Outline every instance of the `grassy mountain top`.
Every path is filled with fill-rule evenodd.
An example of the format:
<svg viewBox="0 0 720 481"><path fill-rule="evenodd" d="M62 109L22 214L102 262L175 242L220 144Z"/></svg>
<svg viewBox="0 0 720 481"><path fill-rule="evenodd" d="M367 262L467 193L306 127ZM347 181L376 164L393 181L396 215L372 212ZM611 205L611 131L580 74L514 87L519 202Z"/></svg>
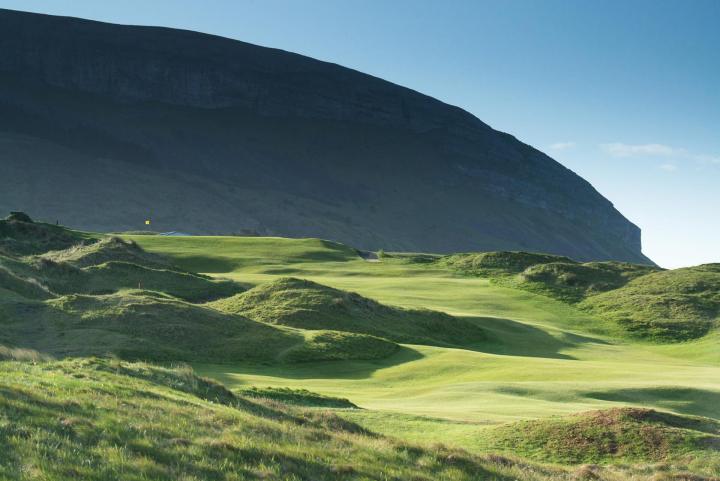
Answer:
<svg viewBox="0 0 720 481"><path fill-rule="evenodd" d="M684 416L638 408L617 408L607 410L593 411L569 416L516 422L492 429L487 435L494 447L509 449L516 453L547 461L567 463L593 463L617 460L648 462L665 461L686 456L708 457L720 462L720 422L707 418Z"/></svg>
<svg viewBox="0 0 720 481"><path fill-rule="evenodd" d="M258 321L311 330L327 329L368 334L386 338L397 342L423 344L448 345L469 345L486 340L485 331L470 322L439 312L421 309L405 309L387 306L357 294L329 287L307 280L292 278L281 278L234 296L214 302L212 306L225 312L239 314Z"/></svg>

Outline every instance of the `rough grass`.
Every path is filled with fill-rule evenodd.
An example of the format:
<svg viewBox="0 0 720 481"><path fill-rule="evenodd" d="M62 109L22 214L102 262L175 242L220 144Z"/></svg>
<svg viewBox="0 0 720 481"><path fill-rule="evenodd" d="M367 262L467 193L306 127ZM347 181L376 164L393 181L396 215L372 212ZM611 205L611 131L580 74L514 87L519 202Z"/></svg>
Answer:
<svg viewBox="0 0 720 481"><path fill-rule="evenodd" d="M677 415L639 408L618 408L588 412L569 416L516 422L491 429L486 435L491 447L546 461L566 463L596 463L613 461L648 462L666 461L686 457L710 457L720 460L720 422L712 419Z"/></svg>
<svg viewBox="0 0 720 481"><path fill-rule="evenodd" d="M293 405L313 407L352 408L358 407L347 399L323 395L303 389L277 388L269 387L251 387L237 392L240 396L274 400Z"/></svg>
<svg viewBox="0 0 720 481"><path fill-rule="evenodd" d="M500 454L479 455L439 444L429 445L409 443L374 433L329 410L302 407L249 392L232 393L215 382L197 376L186 366L170 368L113 360L88 358L45 363L0 362L0 479L26 480L45 479L59 480L85 479L98 481L123 480L185 481L206 480L238 481L263 479L292 481L307 480L320 481L401 480L424 481L576 481L584 479L615 481L713 480L708 476L679 471L668 465L621 467L588 465L572 468L547 466Z"/></svg>
<svg viewBox="0 0 720 481"><path fill-rule="evenodd" d="M440 265L448 267L464 274L480 276L489 276L501 274L517 274L532 266L543 264L560 262L565 263L575 263L570 258L560 256L536 253L499 251L497 252L463 253L445 256L435 261Z"/></svg>
<svg viewBox="0 0 720 481"><path fill-rule="evenodd" d="M568 303L576 303L592 295L617 289L625 285L630 281L643 275L659 271L656 267L642 265L616 262L603 262L574 263L566 262L556 262L532 265L519 274L514 280L517 286L526 290L543 294Z"/></svg>
<svg viewBox="0 0 720 481"><path fill-rule="evenodd" d="M78 244L62 250L55 250L44 253L42 257L57 262L63 262L78 267L96 266L111 261L120 261L150 267L169 268L170 264L169 260L162 256L146 252L138 244L131 240L124 240L118 237L108 237L89 245Z"/></svg>
<svg viewBox="0 0 720 481"><path fill-rule="evenodd" d="M343 359L372 359L389 355L398 347L388 341L357 334L327 332L322 335L306 335L303 331L261 323L249 319L181 301L165 294L135 290L100 296L72 294L42 302L7 302L0 304L0 344L11 347L32 349L57 357L100 355L112 355L127 359L162 361L182 361L233 362L241 360L261 362L292 362Z"/></svg>
<svg viewBox="0 0 720 481"><path fill-rule="evenodd" d="M544 295L578 307L611 325L609 332L656 342L675 342L699 338L709 333L717 324L720 313L720 266L715 264L665 271L653 266L614 262L597 262L579 263L566 258L519 252L490 252L492 253L458 254L444 257L435 262L465 275L488 277L497 284Z"/></svg>
<svg viewBox="0 0 720 481"><path fill-rule="evenodd" d="M178 479L478 479L549 480L562 479L703 480L720 473L720 461L696 448L676 460L647 463L608 457L608 466L587 465L567 469L535 465L512 454L495 455L480 443L494 423L633 404L717 418L718 330L698 341L660 345L637 342L625 335L615 338L590 334L587 330L595 318L565 303L479 277L462 275L437 263L390 257L379 263L367 263L342 246L311 239L225 238L161 238L146 236L137 242L183 266L178 269L217 273L245 282L258 283L289 275L307 277L342 290L351 290L391 305L442 310L463 318L491 335L474 349L410 345L381 360L348 359L329 362L277 362L294 347L315 342L320 353L337 352L336 337L327 349L323 336L346 335L261 323L251 324L286 332L293 341L280 347L262 336L244 338L259 356L196 366L240 392L253 385L303 389L349 400L365 409L343 409L331 415L314 408L300 419L319 420L334 434L350 433L358 443L393 443L400 451L437 453L438 462L461 470L474 465L484 469L458 478L453 470L439 472L412 454L395 457L389 450L356 451L344 440L342 457L335 457L333 441L304 434L278 442L277 428L242 431L223 448L209 448L207 459L190 451L223 438L225 432L204 430L210 413L247 407L250 413L269 412L283 418L297 415L281 401L233 394L216 384L199 382L187 368L173 369L114 362L89 374L72 360L52 364L64 368L48 377L37 371L9 372L6 379L19 389L43 391L21 408L69 399L83 407L94 405L93 420L115 416L91 433L92 443L64 445L78 437L34 437L32 446L9 435L12 444L0 456L1 469L18 469L0 473L0 478ZM103 298L136 297L130 304L157 302L189 307L192 319L177 317L178 324L203 323L207 309L154 290L121 291L107 296L83 295L45 316L42 311L64 301L31 301L0 286L0 335L22 341L0 348L0 357L41 362L52 347L113 344L121 336L148 336L155 351L175 343L173 321L143 307L131 307L122 318L123 302ZM12 431L2 431L8 422L0 414L0 434L50 431L61 416L42 417L39 413L37 424L6 409ZM183 408L198 408L152 418L153 408L177 402ZM254 465L248 467L231 452L255 447ZM207 343L223 354L215 321L211 321ZM408 444L441 442L468 448L474 455L457 449ZM403 443L367 433L368 429L402 439ZM207 341L199 329L191 332L199 345ZM89 382L72 389L64 387L65 381ZM111 397L108 402L95 399L95 389ZM16 399L9 389L0 392L0 399ZM258 470L257 466L281 466L283 470ZM312 470L303 466L299 460L312 460ZM39 349L21 347L31 339ZM24 267L29 258L12 258ZM254 424L242 418L242 430ZM170 353L164 359L174 361L176 354ZM354 352L351 344L341 352ZM117 451L104 450L113 443Z"/></svg>
<svg viewBox="0 0 720 481"><path fill-rule="evenodd" d="M717 326L720 315L720 264L710 264L700 266L653 273L635 279L622 288L587 298L579 307L593 314L616 323L634 336L659 341L673 341L693 339L701 337Z"/></svg>
<svg viewBox="0 0 720 481"><path fill-rule="evenodd" d="M461 451L440 447L432 449L405 444L373 434L328 412L306 411L250 396L234 395L183 369L178 372L143 365L89 359L48 364L0 363L0 391L1 423L0 478L23 480L37 479L142 480L238 480L261 479L296 480L351 480L384 479L446 480L511 479L514 468L495 464Z"/></svg>
<svg viewBox="0 0 720 481"><path fill-rule="evenodd" d="M209 277L184 271L170 265L168 260L159 255L147 253L135 243L117 238L107 238L91 244L76 244L64 250L52 251L35 256L0 256L0 287L29 299L45 299L74 293L91 294L106 294L132 288L161 291L184 300L195 302L203 302L232 295L245 290L240 284L225 280L216 280ZM60 227L28 224L42 232L64 231Z"/></svg>
<svg viewBox="0 0 720 481"><path fill-rule="evenodd" d="M387 306L355 293L332 288L311 281L293 278L281 278L235 296L214 302L212 306L225 312L237 313L258 321L311 330L328 329L367 334L405 343L440 345L471 345L484 341L487 337L483 330L476 325L440 312L423 309L406 309Z"/></svg>
<svg viewBox="0 0 720 481"><path fill-rule="evenodd" d="M15 218L1 222L14 229L15 238L24 238L38 255L0 255L0 345L14 352L37 351L40 355L57 357L99 355L114 355L128 360L234 362L242 360L266 362L294 362L345 359L374 359L390 355L399 348L395 343L368 335L327 330L309 333L281 326L272 326L236 315L188 303L212 300L241 292L244 288L236 282L216 279L175 268L166 257L146 252L134 242L112 237L89 244L77 243L79 236L62 228ZM45 233L39 237L43 242L31 242L31 236L38 233ZM67 245L71 246L61 250L39 251ZM17 233L27 234L26 239Z"/></svg>
<svg viewBox="0 0 720 481"><path fill-rule="evenodd" d="M4 219L0 219L0 254L13 255L27 255L40 254L52 250L66 249L75 245L93 243L94 239L86 234L69 230L59 226L34 222L28 217L12 215Z"/></svg>

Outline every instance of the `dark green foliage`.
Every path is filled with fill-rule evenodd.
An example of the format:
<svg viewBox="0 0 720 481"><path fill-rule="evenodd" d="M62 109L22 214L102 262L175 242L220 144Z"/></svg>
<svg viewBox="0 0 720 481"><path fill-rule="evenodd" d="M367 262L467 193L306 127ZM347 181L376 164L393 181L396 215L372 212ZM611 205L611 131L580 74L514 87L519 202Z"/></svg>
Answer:
<svg viewBox="0 0 720 481"><path fill-rule="evenodd" d="M360 333L386 338L396 342L438 345L470 345L486 340L485 331L470 322L431 310L405 309L387 306L354 293L335 289L306 280L291 278L281 278L233 297L221 300L212 304L215 308L232 313L237 313L262 322L285 325L303 329L318 330L328 329Z"/></svg>
<svg viewBox="0 0 720 481"><path fill-rule="evenodd" d="M238 391L238 395L247 397L269 399L289 404L314 407L353 408L358 407L347 399L321 395L304 389L277 388L267 387L263 388L255 387Z"/></svg>
<svg viewBox="0 0 720 481"><path fill-rule="evenodd" d="M495 428L488 435L493 448L511 450L515 453L530 456L540 460L567 463L594 463L615 460L654 462L677 458L690 452L720 451L720 423L712 419L678 415L637 408L618 408L560 417L516 422Z"/></svg>
<svg viewBox="0 0 720 481"><path fill-rule="evenodd" d="M7 216L5 220L10 221L22 222L29 223L33 223L33 221L30 216L23 212L15 211L11 211L9 215Z"/></svg>

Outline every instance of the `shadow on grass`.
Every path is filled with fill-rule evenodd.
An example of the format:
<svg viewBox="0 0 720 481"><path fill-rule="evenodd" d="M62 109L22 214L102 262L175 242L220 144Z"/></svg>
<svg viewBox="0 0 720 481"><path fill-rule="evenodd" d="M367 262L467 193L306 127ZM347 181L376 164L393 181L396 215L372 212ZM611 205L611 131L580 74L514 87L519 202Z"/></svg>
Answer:
<svg viewBox="0 0 720 481"><path fill-rule="evenodd" d="M575 347L585 343L592 343L607 344L604 340L574 334L564 333L558 337L553 336L543 329L520 322L502 318L486 317L466 317L465 319L470 321L483 328L488 334L488 340L480 344L476 344L465 348L477 351L500 355L562 359L575 359L574 357L561 353L562 350Z"/></svg>
<svg viewBox="0 0 720 481"><path fill-rule="evenodd" d="M225 385L236 387L244 384L262 386L262 381L242 382L233 375L241 371L243 375L255 375L286 378L291 379L306 379L321 378L354 380L370 378L375 371L391 367L423 358L421 353L411 348L401 345L399 350L394 354L386 358L375 360L360 360L330 361L288 364L257 364L243 363L240 370L237 364L219 364L193 363L193 366L199 374L212 377Z"/></svg>
<svg viewBox="0 0 720 481"><path fill-rule="evenodd" d="M703 416L720 420L720 391L715 391L693 388L667 386L669 387L630 388L595 392L587 392L583 394L586 398L609 401L628 403L645 406L654 406L684 414Z"/></svg>

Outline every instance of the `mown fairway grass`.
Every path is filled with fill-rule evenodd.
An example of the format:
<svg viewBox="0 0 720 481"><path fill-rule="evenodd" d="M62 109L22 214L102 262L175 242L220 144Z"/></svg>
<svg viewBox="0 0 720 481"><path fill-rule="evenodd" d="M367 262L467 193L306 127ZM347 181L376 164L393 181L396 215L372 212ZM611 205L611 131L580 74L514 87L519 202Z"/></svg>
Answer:
<svg viewBox="0 0 720 481"><path fill-rule="evenodd" d="M304 388L326 395L346 398L366 410L343 413L346 417L372 429L414 441L440 441L481 451L488 441L482 436L499 423L627 405L638 405L685 414L699 415L720 419L720 337L717 332L696 341L660 345L620 338L611 324L548 297L494 284L487 279L463 276L435 264L411 263L399 258L367 263L345 246L312 239L243 238L239 237L196 237L172 238L136 235L133 239L149 251L168 255L183 268L255 285L281 277L293 276L352 291L390 305L441 310L478 324L490 334L490 339L463 349L410 345L393 356L382 360L311 363L289 366L273 366L248 363L218 365L198 364L194 366L200 374L211 376L237 390L251 386Z"/></svg>

